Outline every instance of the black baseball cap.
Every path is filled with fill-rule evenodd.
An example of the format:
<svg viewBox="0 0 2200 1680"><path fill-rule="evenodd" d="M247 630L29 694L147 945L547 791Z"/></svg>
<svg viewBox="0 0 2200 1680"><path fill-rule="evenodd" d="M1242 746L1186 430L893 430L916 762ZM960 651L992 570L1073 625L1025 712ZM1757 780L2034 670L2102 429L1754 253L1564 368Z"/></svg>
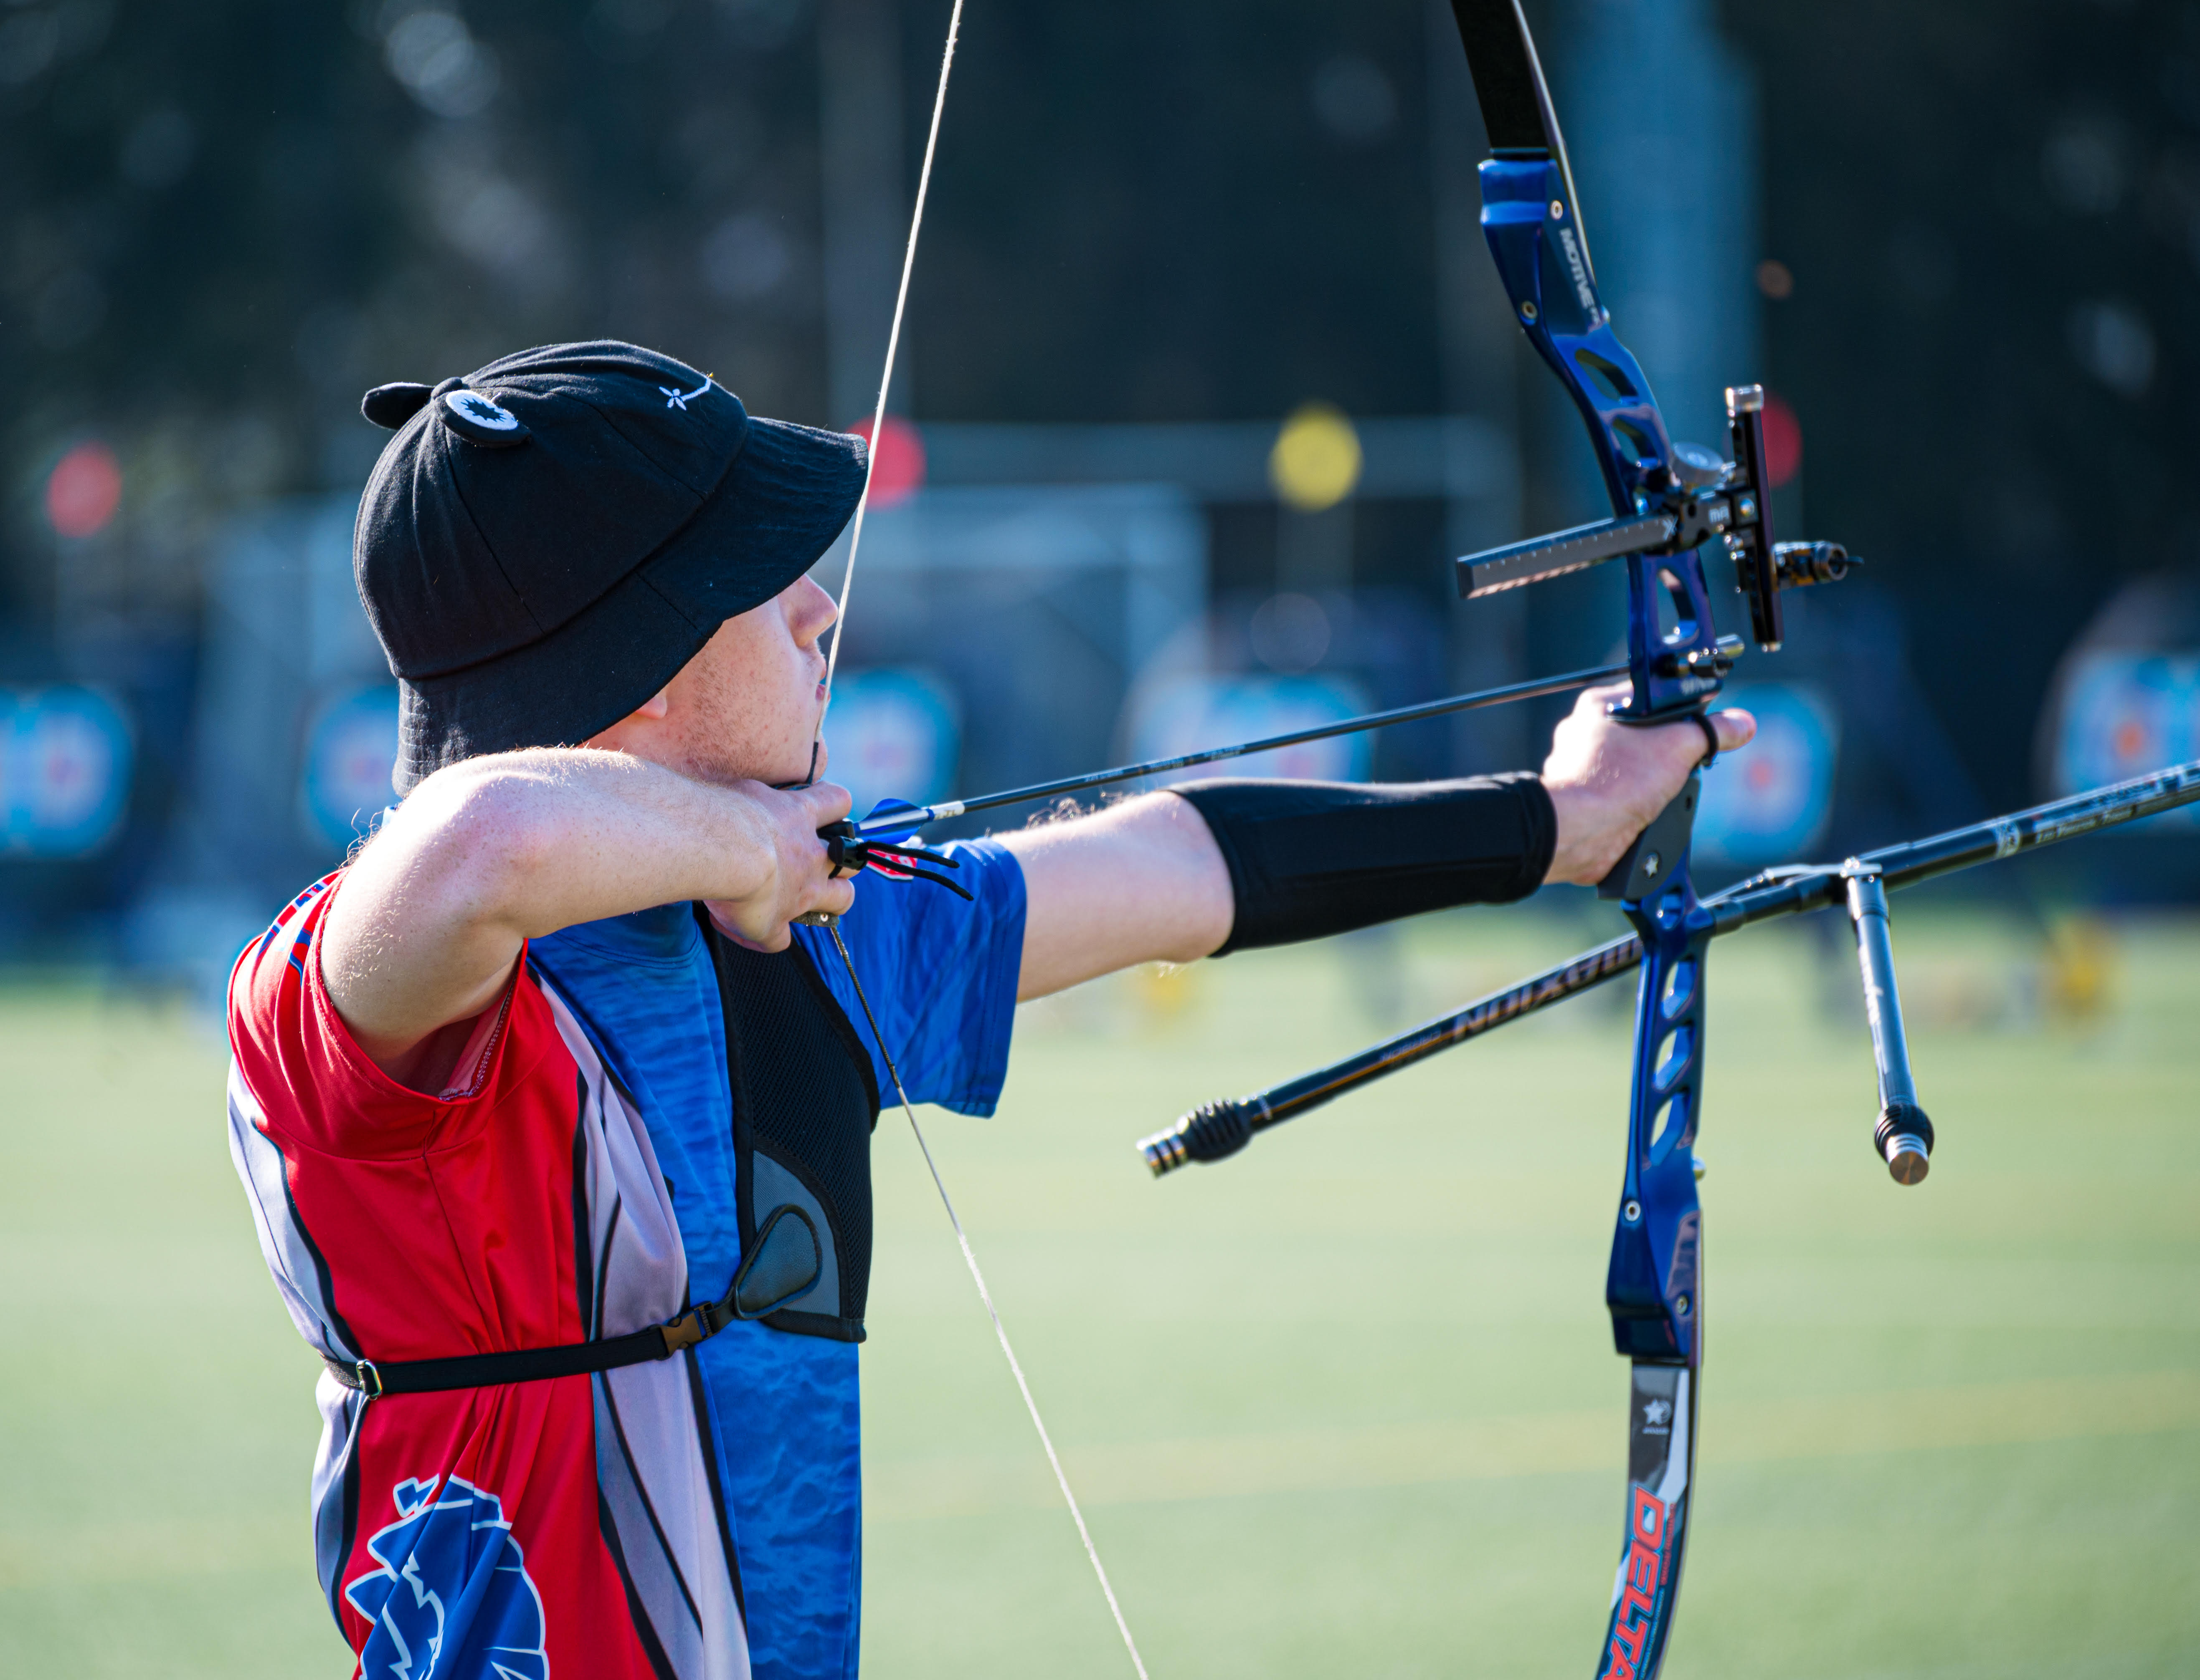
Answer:
<svg viewBox="0 0 2200 1680"><path fill-rule="evenodd" d="M867 470L861 438L751 416L732 393L677 359L627 343L605 341L530 348L436 385L386 384L366 394L362 413L397 433L379 458L362 499L354 534L354 571L362 602L401 686L401 746L393 782L401 794L438 768L480 754L584 741L630 713L663 687L726 621L769 599L813 566L853 515Z"/></svg>

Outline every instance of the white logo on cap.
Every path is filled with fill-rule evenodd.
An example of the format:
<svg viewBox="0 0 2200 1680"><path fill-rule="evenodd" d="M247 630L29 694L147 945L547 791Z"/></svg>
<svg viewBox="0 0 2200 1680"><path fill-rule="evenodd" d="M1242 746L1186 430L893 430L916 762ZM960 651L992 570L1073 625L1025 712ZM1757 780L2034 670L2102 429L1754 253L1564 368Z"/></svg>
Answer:
<svg viewBox="0 0 2200 1680"><path fill-rule="evenodd" d="M495 431L509 431L518 429L519 423L515 416L481 394L464 389L448 392L442 400L454 415L474 424Z"/></svg>
<svg viewBox="0 0 2200 1680"><path fill-rule="evenodd" d="M673 388L660 386L658 390L668 398L666 407L670 409L676 407L685 413L688 403L707 393L711 388L712 380L707 378L693 392L681 392Z"/></svg>

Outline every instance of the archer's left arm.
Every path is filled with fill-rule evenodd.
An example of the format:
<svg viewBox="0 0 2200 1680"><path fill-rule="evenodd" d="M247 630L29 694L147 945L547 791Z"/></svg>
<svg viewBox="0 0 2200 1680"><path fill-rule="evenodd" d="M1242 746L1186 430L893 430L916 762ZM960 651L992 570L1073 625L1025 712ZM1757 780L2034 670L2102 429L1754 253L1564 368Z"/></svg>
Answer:
<svg viewBox="0 0 2200 1680"><path fill-rule="evenodd" d="M1516 899L1547 882L1594 883L1677 792L1706 750L1706 736L1693 720L1649 728L1625 727L1606 716L1604 706L1624 690L1593 690L1559 727L1541 776L1390 786L1232 780L1196 784L1001 837L1024 872L1027 908L1018 1000L1033 999L1144 961L1187 962L1220 952L1316 936L1454 904ZM1711 719L1723 751L1743 745L1755 732L1747 714L1727 710Z"/></svg>
<svg viewBox="0 0 2200 1680"><path fill-rule="evenodd" d="M1156 793L1118 803L1094 814L1046 823L998 837L1015 856L1023 873L1026 898L1025 935L1018 989L1019 1001L1050 995L1100 975L1150 961L1186 963L1211 954L1227 939L1234 919L1231 876L1208 827L1191 804L1172 793Z"/></svg>

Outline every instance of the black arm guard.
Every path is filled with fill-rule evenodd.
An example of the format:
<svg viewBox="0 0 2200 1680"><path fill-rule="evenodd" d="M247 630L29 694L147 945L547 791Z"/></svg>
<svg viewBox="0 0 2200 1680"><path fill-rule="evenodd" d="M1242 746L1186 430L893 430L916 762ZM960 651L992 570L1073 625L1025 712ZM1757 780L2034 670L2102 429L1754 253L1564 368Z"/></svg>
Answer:
<svg viewBox="0 0 2200 1680"><path fill-rule="evenodd" d="M1197 808L1218 843L1231 875L1236 908L1232 934L1215 955L1325 936L1411 914L1468 903L1514 901L1536 890L1549 870L1556 840L1555 814L1548 792L1532 773L1408 785L1359 785L1230 779L1186 783L1170 789Z"/></svg>

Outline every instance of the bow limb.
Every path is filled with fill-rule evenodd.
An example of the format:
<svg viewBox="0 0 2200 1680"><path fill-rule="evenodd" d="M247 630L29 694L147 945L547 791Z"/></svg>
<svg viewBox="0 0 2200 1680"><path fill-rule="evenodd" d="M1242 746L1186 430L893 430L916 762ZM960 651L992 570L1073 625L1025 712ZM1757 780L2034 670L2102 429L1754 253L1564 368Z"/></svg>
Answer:
<svg viewBox="0 0 2200 1680"><path fill-rule="evenodd" d="M1626 1525L1598 1680L1655 1680L1670 1630L1690 1509L1701 1354L1700 1214L1693 1167L1704 1051L1705 961L1713 918L1697 899L1688 866L1699 778L1694 776L1600 886L1635 925L1640 964L1627 1146L1606 1290L1616 1349L1632 1362ZM1729 489L1727 473L1694 473L1675 449L1646 375L1613 330L1600 295L1562 133L1519 0L1453 0L1493 149L1480 168L1484 233L1518 325L1575 403L1601 470L1619 536L1605 545L1628 564L1630 699L1616 715L1641 724L1701 713L1731 661L1715 633L1698 545L1710 533L1697 491ZM1487 558L1462 569L1468 594L1527 579ZM1729 493L1718 528L1735 528L1738 505ZM1526 571L1558 563L1530 555ZM1761 497L1748 509L1761 532Z"/></svg>

